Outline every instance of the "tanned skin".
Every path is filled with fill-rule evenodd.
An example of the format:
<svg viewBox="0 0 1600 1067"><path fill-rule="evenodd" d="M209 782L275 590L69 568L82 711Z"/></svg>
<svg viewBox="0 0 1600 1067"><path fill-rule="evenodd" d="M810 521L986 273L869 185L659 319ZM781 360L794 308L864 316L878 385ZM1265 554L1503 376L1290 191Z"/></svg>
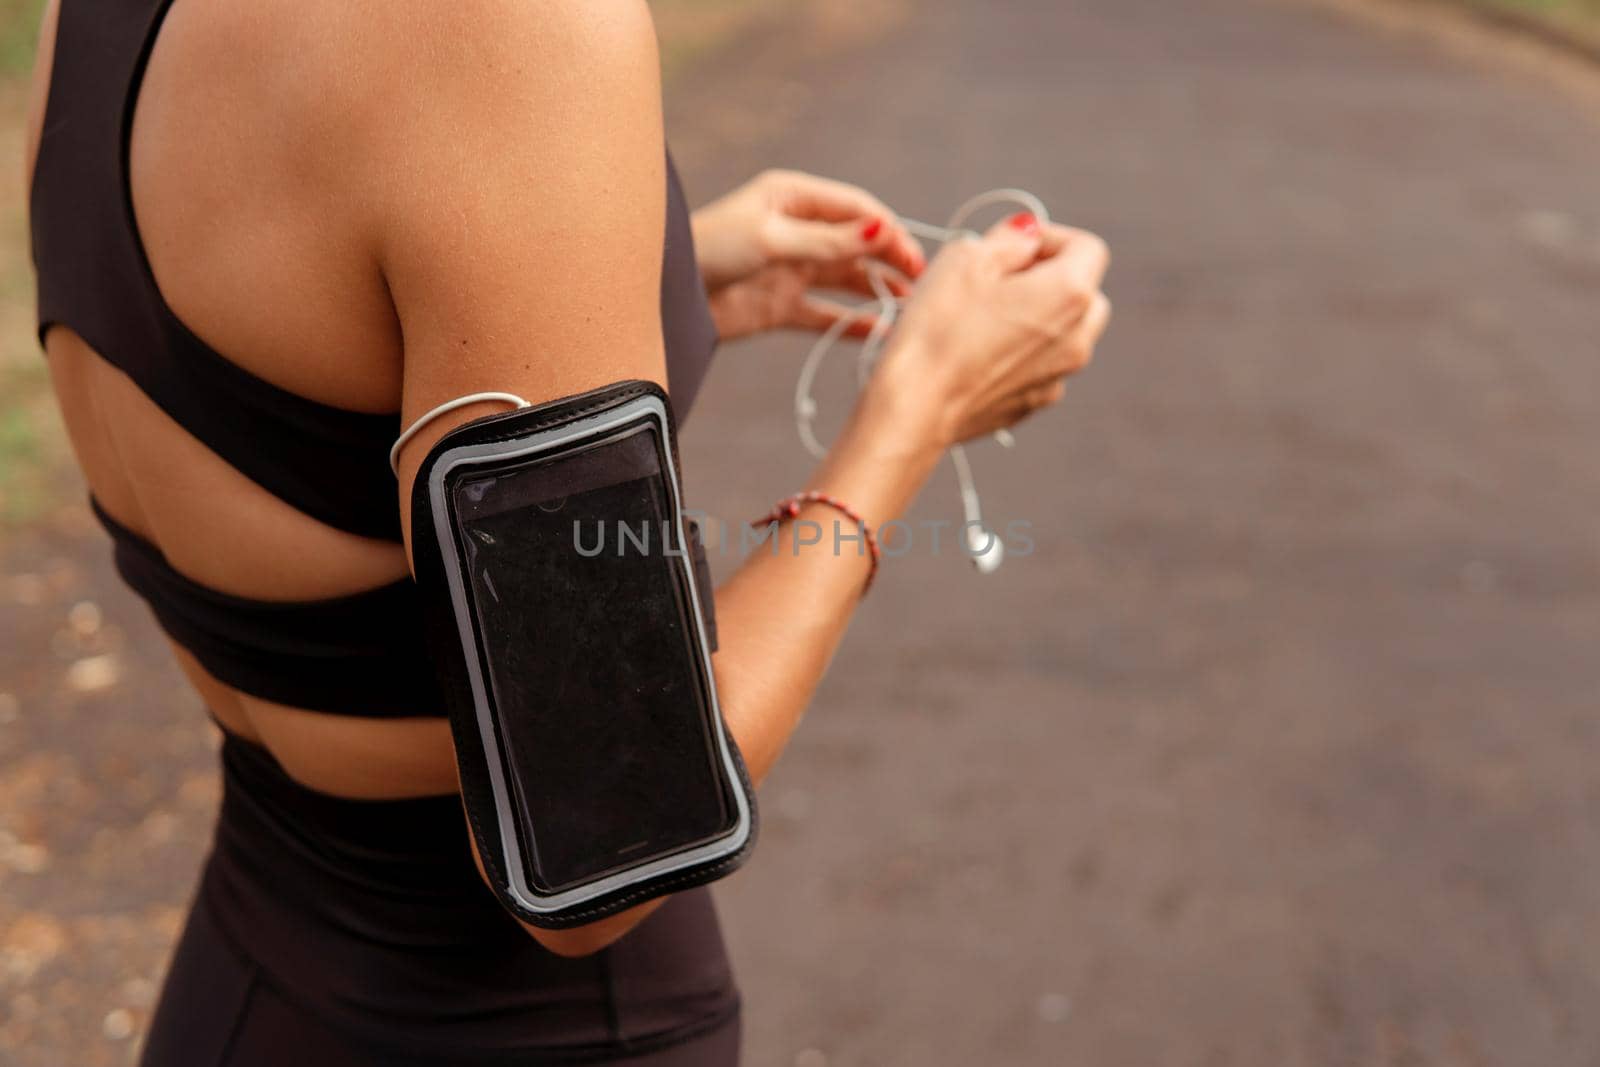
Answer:
<svg viewBox="0 0 1600 1067"><path fill-rule="evenodd" d="M302 396L361 412L401 411L406 422L443 401L481 390L513 391L537 403L632 377L666 383L659 300L665 181L658 55L643 0L587 4L569 0L359 0L322 6L262 1L174 5L156 41L134 118L130 157L133 208L165 299L192 331L251 373ZM1064 378L1086 364L1110 314L1100 287L1107 249L1093 234L1021 219L949 248L929 266L883 204L857 188L775 171L696 214L700 266L724 337L780 327L821 330L840 312L811 288L863 289L867 260L887 266L897 288L917 294L847 427L807 485L836 494L876 524L903 512L949 444L1010 424L1059 399ZM407 576L409 548L332 529L278 500L209 452L67 328L52 329L45 348L72 445L99 500L115 518L157 545L177 570L204 585L243 597L294 602L357 593ZM765 776L794 730L848 623L868 571L866 558L817 549L756 555L715 594L722 645L713 662L725 717L757 782ZM223 685L177 646L173 651L208 708L227 729L266 746L300 784L338 796L395 799L458 791L451 737L443 718L348 718L273 704ZM654 909L650 904L576 930L528 932L555 953L579 956L605 947ZM500 408L483 404L436 420L403 451L396 500L404 523L416 465L442 433ZM35 73L28 167L33 168L54 46L55 5L51 4Z"/></svg>

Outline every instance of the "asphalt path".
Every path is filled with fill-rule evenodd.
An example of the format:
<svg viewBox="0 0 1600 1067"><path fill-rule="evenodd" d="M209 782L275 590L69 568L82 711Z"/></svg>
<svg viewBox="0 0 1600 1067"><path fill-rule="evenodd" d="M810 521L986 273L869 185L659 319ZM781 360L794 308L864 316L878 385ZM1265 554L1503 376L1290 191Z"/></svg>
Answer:
<svg viewBox="0 0 1600 1067"><path fill-rule="evenodd" d="M1600 126L1552 85L1459 60L1314 8L1239 0L924 3L885 33L844 45L782 27L702 67L671 101L671 127L694 195L706 196L765 165L797 166L864 183L905 213L936 222L977 190L1017 184L1111 241L1116 319L1097 362L1011 452L984 446L973 458L993 522L1029 521L1036 551L986 578L930 546L889 564L764 797L768 828L757 860L721 894L747 997L750 1062L852 1065L1577 1065L1600 1059L1600 776L1594 771L1600 692ZM807 467L787 414L804 343L790 338L726 351L684 440L692 492L710 511L738 519L799 483ZM917 521L960 517L948 467L919 502ZM851 383L837 372L818 389L824 409L842 415Z"/></svg>

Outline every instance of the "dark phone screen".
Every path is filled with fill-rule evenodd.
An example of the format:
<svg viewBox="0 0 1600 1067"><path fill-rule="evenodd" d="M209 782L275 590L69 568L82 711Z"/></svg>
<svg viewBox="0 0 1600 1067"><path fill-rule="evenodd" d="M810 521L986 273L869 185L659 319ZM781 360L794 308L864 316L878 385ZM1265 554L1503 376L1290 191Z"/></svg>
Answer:
<svg viewBox="0 0 1600 1067"><path fill-rule="evenodd" d="M705 842L733 829L735 813L712 733L710 707L703 694L691 604L679 576L681 550L663 472L658 431L649 423L580 452L520 468L473 472L453 485L452 501L500 734L522 820L528 877L541 890L553 892Z"/></svg>

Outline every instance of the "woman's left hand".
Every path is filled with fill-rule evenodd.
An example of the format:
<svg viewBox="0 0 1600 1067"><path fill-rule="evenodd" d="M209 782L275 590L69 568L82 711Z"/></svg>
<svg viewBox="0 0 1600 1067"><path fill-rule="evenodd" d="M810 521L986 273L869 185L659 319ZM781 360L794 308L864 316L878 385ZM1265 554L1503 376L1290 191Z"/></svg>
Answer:
<svg viewBox="0 0 1600 1067"><path fill-rule="evenodd" d="M880 264L889 289L902 296L927 264L922 250L890 209L861 188L799 172L769 170L693 214L693 228L698 260L719 335L725 340L783 327L822 331L856 312L816 294L821 289L873 297L867 265ZM873 326L873 317L863 314L848 328L851 335L864 335Z"/></svg>

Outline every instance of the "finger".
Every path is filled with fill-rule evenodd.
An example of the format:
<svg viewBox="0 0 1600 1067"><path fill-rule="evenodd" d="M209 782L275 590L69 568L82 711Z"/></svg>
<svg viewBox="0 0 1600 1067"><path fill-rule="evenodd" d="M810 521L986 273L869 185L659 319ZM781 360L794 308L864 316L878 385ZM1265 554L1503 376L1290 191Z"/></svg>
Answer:
<svg viewBox="0 0 1600 1067"><path fill-rule="evenodd" d="M781 185L777 199L781 212L800 221L858 224L874 255L912 278L919 276L926 267L928 259L921 246L902 225L896 213L875 196L856 186L799 172L776 171L773 180Z"/></svg>
<svg viewBox="0 0 1600 1067"><path fill-rule="evenodd" d="M854 221L837 223L813 221L784 216L770 218L764 227L763 240L767 254L772 260L805 261L823 264L853 260L873 255L882 237L883 224L876 220L863 225Z"/></svg>
<svg viewBox="0 0 1600 1067"><path fill-rule="evenodd" d="M822 267L875 260L899 275L911 277L926 268L919 249L911 250L911 238L896 224L888 224L877 218L858 226L855 222L827 223L777 216L767 223L763 237L765 251L772 260L815 263ZM868 295L874 295L869 283L866 288L854 289Z"/></svg>
<svg viewBox="0 0 1600 1067"><path fill-rule="evenodd" d="M1014 425L1033 414L1060 401L1065 395L1065 381L1057 377L1032 384L1013 393L1001 403L1005 425Z"/></svg>
<svg viewBox="0 0 1600 1067"><path fill-rule="evenodd" d="M1064 379L1058 378L1052 381L1040 384L1026 391L1023 396L1023 403L1033 412L1059 403L1065 397L1066 383Z"/></svg>
<svg viewBox="0 0 1600 1067"><path fill-rule="evenodd" d="M1040 410L1060 400L1064 394L1064 384L1057 378L1042 381L1014 391L997 400L972 424L961 429L960 439L963 443L1015 426Z"/></svg>
<svg viewBox="0 0 1600 1067"><path fill-rule="evenodd" d="M1047 374L1055 376L1071 376L1083 370L1093 361L1096 346L1108 326L1112 312L1111 301L1102 293L1097 292L1092 296L1084 313L1065 333L1044 364Z"/></svg>
<svg viewBox="0 0 1600 1067"><path fill-rule="evenodd" d="M1043 238L1039 222L1030 212L1022 212L996 223L980 240L983 254L1004 274L1012 274L1025 269L1037 259Z"/></svg>
<svg viewBox="0 0 1600 1067"><path fill-rule="evenodd" d="M851 338L864 338L870 334L878 322L878 316L869 309L861 308L852 308L836 302L817 297L806 297L797 305L788 325L800 329L810 330L820 333L832 328L842 319L848 322L843 331L843 336Z"/></svg>
<svg viewBox="0 0 1600 1067"><path fill-rule="evenodd" d="M921 245L909 232L896 216L889 215L875 250L877 258L909 278L919 278L927 266L927 257Z"/></svg>
<svg viewBox="0 0 1600 1067"><path fill-rule="evenodd" d="M814 288L844 292L875 298L880 294L872 283L872 274L876 273L890 293L897 297L909 296L913 288L909 279L900 272L880 263L863 259L858 259L845 263L824 265L818 269L812 282Z"/></svg>
<svg viewBox="0 0 1600 1067"><path fill-rule="evenodd" d="M1087 364L1092 357L1094 347L1104 334L1111 320L1113 308L1110 299L1102 292L1097 292L1092 300L1088 310L1073 332L1076 343L1086 349L1085 355L1079 364L1080 367Z"/></svg>
<svg viewBox="0 0 1600 1067"><path fill-rule="evenodd" d="M893 212L879 199L858 186L801 172L781 171L775 177L781 184L778 201L784 213L800 218L819 221L838 222L893 217Z"/></svg>
<svg viewBox="0 0 1600 1067"><path fill-rule="evenodd" d="M1025 276L1044 286L1063 285L1080 293L1091 293L1098 291L1109 266L1110 252L1105 241L1093 232L1064 226L1052 225L1044 227L1038 263Z"/></svg>

